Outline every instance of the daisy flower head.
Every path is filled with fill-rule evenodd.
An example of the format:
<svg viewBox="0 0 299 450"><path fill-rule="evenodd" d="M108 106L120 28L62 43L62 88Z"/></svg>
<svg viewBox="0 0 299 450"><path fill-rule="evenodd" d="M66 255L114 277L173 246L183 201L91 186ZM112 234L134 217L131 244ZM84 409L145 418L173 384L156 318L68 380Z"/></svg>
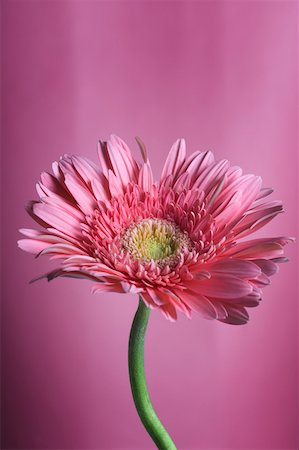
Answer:
<svg viewBox="0 0 299 450"><path fill-rule="evenodd" d="M47 255L60 261L60 266L46 275L49 280L61 276L90 279L93 283L93 292L138 293L147 307L160 310L169 320L176 320L178 310L190 317L194 310L207 319L214 319L231 324L245 324L249 318L247 308L257 306L261 300L262 288L270 283L269 277L277 272L277 263L284 262L283 246L292 239L285 237L247 239L250 235L265 225L283 210L281 202L267 199L273 190L263 187L259 176L243 174L241 168L231 165L228 160L215 161L212 152L195 152L187 157L185 141L181 138L174 143L167 158L159 181L155 181L144 144L138 139L143 161L137 163L125 142L113 134L108 141L99 143L98 152L100 167L84 157L64 155L58 162L53 162L53 173L42 173L37 186L39 200L28 202L27 210L40 229L20 229L25 238L18 241L20 248L38 256Z"/></svg>

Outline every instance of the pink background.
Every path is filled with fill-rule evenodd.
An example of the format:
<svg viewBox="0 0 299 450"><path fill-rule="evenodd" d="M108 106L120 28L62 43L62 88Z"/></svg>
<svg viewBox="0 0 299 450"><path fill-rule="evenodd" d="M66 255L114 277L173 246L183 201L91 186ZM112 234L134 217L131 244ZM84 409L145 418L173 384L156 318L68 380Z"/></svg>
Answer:
<svg viewBox="0 0 299 450"><path fill-rule="evenodd" d="M297 104L296 1L25 1L2 1L4 42L3 57L3 218L4 240L3 280L3 442L2 449L152 449L153 445L140 424L131 398L127 369L127 339L138 299L131 296L113 295L91 296L89 282L61 279L48 284L44 281L29 286L28 280L54 266L45 259L37 260L16 248L19 227L33 225L23 208L26 200L36 198L34 187L41 171L50 169L50 163L65 152L82 154L96 161L96 140L117 132L138 154L133 138L137 133L146 142L157 178L171 144L178 137L186 137L189 151L213 149L218 159L226 157L246 171L262 175L265 186L275 187L274 198L282 199L286 210L261 235L296 235L296 150ZM292 262L281 266L280 272L265 291L262 305L252 311L249 325L237 327L206 321L195 315L191 321L181 316L177 324L171 324L156 312L152 313L146 344L146 366L153 403L180 449L297 449L297 276L295 243L285 250Z"/></svg>

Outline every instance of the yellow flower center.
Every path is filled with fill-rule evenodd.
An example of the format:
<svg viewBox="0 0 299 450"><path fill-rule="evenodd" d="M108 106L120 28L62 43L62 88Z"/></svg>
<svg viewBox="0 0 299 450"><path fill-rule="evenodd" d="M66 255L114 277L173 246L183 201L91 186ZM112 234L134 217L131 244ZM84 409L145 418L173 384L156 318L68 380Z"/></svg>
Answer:
<svg viewBox="0 0 299 450"><path fill-rule="evenodd" d="M123 236L123 247L136 259L147 262L152 260L158 262L170 263L178 253L183 246L188 247L190 246L190 240L179 228L175 223L159 219L145 219L127 229Z"/></svg>

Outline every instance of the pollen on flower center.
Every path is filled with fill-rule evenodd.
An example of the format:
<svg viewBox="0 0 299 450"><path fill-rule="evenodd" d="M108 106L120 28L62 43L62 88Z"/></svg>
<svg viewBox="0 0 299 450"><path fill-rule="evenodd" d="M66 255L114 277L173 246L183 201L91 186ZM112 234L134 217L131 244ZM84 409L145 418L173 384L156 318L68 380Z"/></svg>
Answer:
<svg viewBox="0 0 299 450"><path fill-rule="evenodd" d="M175 259L180 250L184 247L190 248L191 242L187 235L181 231L179 227L174 222L158 219L145 219L133 225L127 229L122 238L123 248L128 251L133 258L143 261L153 261L165 263L169 263Z"/></svg>
<svg viewBox="0 0 299 450"><path fill-rule="evenodd" d="M123 248L127 250L133 258L143 261L149 261L154 260L155 262L168 263L175 260L180 250L184 247L189 249L191 242L187 235L181 231L175 223L165 220L149 218L136 223L127 229L122 238Z"/></svg>

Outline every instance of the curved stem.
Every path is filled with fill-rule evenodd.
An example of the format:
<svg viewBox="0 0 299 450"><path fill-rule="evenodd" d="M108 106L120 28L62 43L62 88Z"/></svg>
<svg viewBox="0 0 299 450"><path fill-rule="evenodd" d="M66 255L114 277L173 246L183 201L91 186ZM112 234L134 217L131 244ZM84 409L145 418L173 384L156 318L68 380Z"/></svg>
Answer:
<svg viewBox="0 0 299 450"><path fill-rule="evenodd" d="M140 299L138 308L133 321L130 334L129 343L129 373L132 393L137 411L142 422L147 431L155 443L158 449L163 450L177 450L175 445L164 427L155 412L152 405L147 388L144 367L144 340L150 313L150 309L146 307L143 301Z"/></svg>

